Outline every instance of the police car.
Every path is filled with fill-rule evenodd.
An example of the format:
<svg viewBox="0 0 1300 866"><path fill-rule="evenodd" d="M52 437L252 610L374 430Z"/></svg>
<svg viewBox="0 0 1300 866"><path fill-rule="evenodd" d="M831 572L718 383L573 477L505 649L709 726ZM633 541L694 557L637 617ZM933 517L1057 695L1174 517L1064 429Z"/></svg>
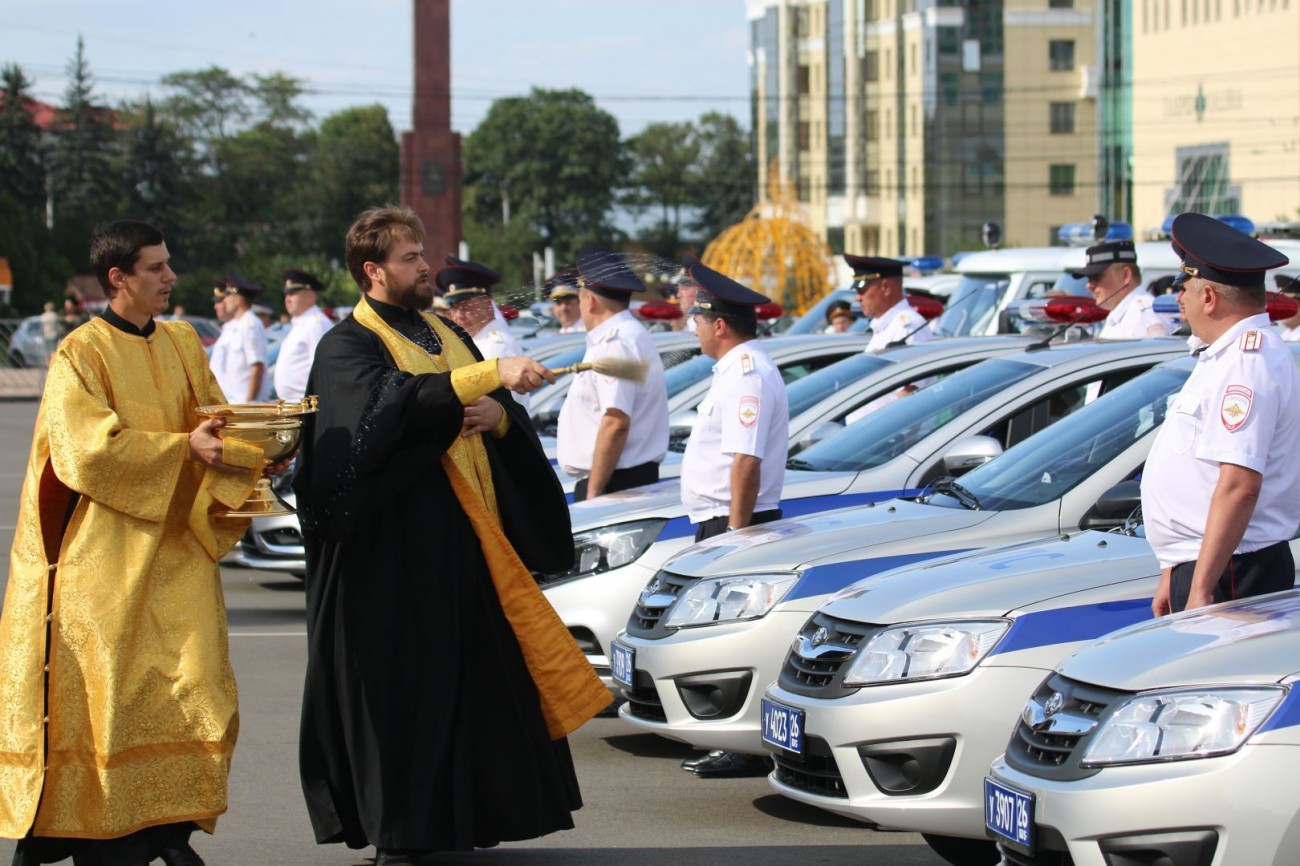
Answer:
<svg viewBox="0 0 1300 866"><path fill-rule="evenodd" d="M786 476L781 506L787 518L912 495L944 476L957 475L1055 423L1084 404L1163 359L1186 353L1182 342L1166 339L1109 343L1080 343L1032 350L990 359L945 377L910 396L896 400L798 454ZM600 673L610 671L609 643L625 623L639 593L667 559L692 543L694 531L685 514L676 480L656 484L572 505L577 565L567 574L550 576L543 584L546 595ZM885 370L879 371L877 395L894 394L899 380ZM945 514L950 511L902 503L903 508ZM769 531L766 526L749 530L762 539ZM713 541L724 545L735 535L728 533ZM797 622L781 642L781 650L797 628ZM1041 532L1056 530L1054 518ZM770 665L774 674L779 656ZM757 738L748 750L757 751Z"/></svg>
<svg viewBox="0 0 1300 866"><path fill-rule="evenodd" d="M1160 578L1160 568L1137 526L1125 533L1089 530L933 561L861 581L831 599L804 624L764 699L762 736L774 753L773 787L786 796L876 825L922 832L936 850L958 863L996 860L985 837L981 781L991 760L1004 749L1006 725L1045 675L1081 643L1150 617L1150 600ZM1098 511L1115 521L1139 505L1138 482L1124 482Z"/></svg>
<svg viewBox="0 0 1300 866"><path fill-rule="evenodd" d="M1097 866L1129 864L1289 866L1297 861L1300 756L1300 590L1289 591L1212 606L1132 626L1080 649L1046 678L1025 705L1003 757L996 759L982 789L986 826L1007 864Z"/></svg>
<svg viewBox="0 0 1300 866"><path fill-rule="evenodd" d="M925 495L772 523L718 536L682 551L649 581L611 652L626 701L619 715L635 727L705 748L758 754L768 750L760 738L764 689L779 674L787 649L806 621L834 593L873 575L928 559L1086 528L1103 513L1103 493L1139 473L1171 398L1189 375L1192 360L1186 358L1140 375L960 478L936 482ZM1142 341L1152 348L1167 341Z"/></svg>

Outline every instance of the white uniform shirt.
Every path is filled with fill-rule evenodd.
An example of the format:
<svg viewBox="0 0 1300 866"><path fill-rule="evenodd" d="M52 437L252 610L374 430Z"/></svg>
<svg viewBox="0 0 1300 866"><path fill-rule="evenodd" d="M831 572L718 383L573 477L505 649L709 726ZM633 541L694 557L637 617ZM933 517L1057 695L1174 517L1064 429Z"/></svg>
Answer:
<svg viewBox="0 0 1300 866"><path fill-rule="evenodd" d="M263 364L263 376L258 393L253 396L253 402L269 400L270 386L270 377L264 374L267 363L267 342L265 329L257 315L250 308L238 317L227 322L218 341L225 344L220 354L215 349L211 360L212 370L228 402L234 404L250 402L248 393L252 365L258 363Z"/></svg>
<svg viewBox="0 0 1300 866"><path fill-rule="evenodd" d="M630 426L624 447L615 467L622 470L650 462L661 462L668 448L668 413L664 369L654 339L629 311L623 310L587 333L584 363L605 357L621 358L649 364L645 383L617 379L588 371L577 374L560 411L557 434L557 455L559 464L568 475L583 477L589 475L601 420L607 409L617 409L630 417Z"/></svg>
<svg viewBox="0 0 1300 866"><path fill-rule="evenodd" d="M1260 314L1237 323L1199 355L1195 369L1171 404L1147 461L1142 482L1142 503L1147 537L1163 569L1198 559L1212 495L1218 481L1220 463L1230 463L1258 471L1264 476L1259 498L1237 553L1253 552L1294 536L1300 521L1300 466L1291 451L1300 440L1300 375L1291 354L1269 323L1268 315Z"/></svg>
<svg viewBox="0 0 1300 866"><path fill-rule="evenodd" d="M524 355L523 351L516 337L510 331L504 319L495 318L476 333L472 338L481 355L487 360ZM529 395L511 392L513 397L527 410L530 400Z"/></svg>
<svg viewBox="0 0 1300 866"><path fill-rule="evenodd" d="M573 325L563 326L559 329L559 334L585 333L586 329L581 317L572 324Z"/></svg>
<svg viewBox="0 0 1300 866"><path fill-rule="evenodd" d="M1140 286L1131 290L1108 315L1097 335L1098 339L1137 339L1166 336L1171 333L1167 323L1153 309L1154 298Z"/></svg>
<svg viewBox="0 0 1300 866"><path fill-rule="evenodd" d="M920 313L916 311L904 297L881 316L874 320L871 325L872 336L865 351L870 352L878 352L887 348L891 343L902 341L909 345L921 343L929 340L932 336L930 325Z"/></svg>
<svg viewBox="0 0 1300 866"><path fill-rule="evenodd" d="M1283 341L1288 342L1295 342L1300 341L1300 325L1293 327L1286 327L1279 324L1278 331Z"/></svg>
<svg viewBox="0 0 1300 866"><path fill-rule="evenodd" d="M752 340L732 348L715 364L709 392L698 408L698 415L683 456L681 480L682 501L693 524L731 513L731 471L735 453L761 458L759 489L753 513L779 508L788 453L789 411L787 391L780 372L767 354Z"/></svg>
<svg viewBox="0 0 1300 866"><path fill-rule="evenodd" d="M274 370L275 395L278 399L295 402L300 401L305 394L308 378L317 344L333 323L319 307L313 306L293 317L289 330L281 342Z"/></svg>

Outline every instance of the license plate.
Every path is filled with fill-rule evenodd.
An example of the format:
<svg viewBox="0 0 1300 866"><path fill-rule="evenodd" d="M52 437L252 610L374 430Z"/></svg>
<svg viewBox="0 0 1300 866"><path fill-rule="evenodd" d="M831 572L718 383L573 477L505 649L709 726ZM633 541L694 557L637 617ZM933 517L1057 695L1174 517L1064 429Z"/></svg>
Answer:
<svg viewBox="0 0 1300 866"><path fill-rule="evenodd" d="M633 650L616 643L611 643L611 676L614 681L630 689L634 687L634 662L635 654Z"/></svg>
<svg viewBox="0 0 1300 866"><path fill-rule="evenodd" d="M764 742L797 754L803 754L804 711L793 709L764 698L761 703L761 737Z"/></svg>
<svg viewBox="0 0 1300 866"><path fill-rule="evenodd" d="M1034 796L1012 789L986 777L984 783L986 828L1002 840L1032 853L1033 846L1034 808Z"/></svg>

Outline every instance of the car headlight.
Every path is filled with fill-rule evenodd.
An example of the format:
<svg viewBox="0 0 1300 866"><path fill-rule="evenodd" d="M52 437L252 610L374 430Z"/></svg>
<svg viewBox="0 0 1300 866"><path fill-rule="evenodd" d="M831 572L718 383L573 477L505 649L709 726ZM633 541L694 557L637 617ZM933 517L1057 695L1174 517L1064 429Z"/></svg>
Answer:
<svg viewBox="0 0 1300 866"><path fill-rule="evenodd" d="M575 555L574 567L560 576L567 577L599 573L621 567L635 561L657 540L667 521L662 518L619 524L579 533L574 535Z"/></svg>
<svg viewBox="0 0 1300 866"><path fill-rule="evenodd" d="M1108 716L1092 736L1081 762L1085 767L1202 758L1233 753L1252 735L1283 699L1286 691L1279 687L1230 687L1145 693L1129 698Z"/></svg>
<svg viewBox="0 0 1300 866"><path fill-rule="evenodd" d="M889 628L876 634L857 651L844 676L844 686L864 686L884 683L958 676L969 672L982 660L1008 630L1010 622L999 619L908 624Z"/></svg>
<svg viewBox="0 0 1300 866"><path fill-rule="evenodd" d="M698 580L680 595L663 620L665 628L679 628L758 618L763 616L782 599L799 578L798 573L747 575Z"/></svg>

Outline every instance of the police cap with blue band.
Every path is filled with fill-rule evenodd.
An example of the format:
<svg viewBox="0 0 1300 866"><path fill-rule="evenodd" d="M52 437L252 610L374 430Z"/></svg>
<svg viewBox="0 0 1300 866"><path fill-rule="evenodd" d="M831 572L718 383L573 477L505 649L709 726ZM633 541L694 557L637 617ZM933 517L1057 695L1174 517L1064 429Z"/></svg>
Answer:
<svg viewBox="0 0 1300 866"><path fill-rule="evenodd" d="M1264 288L1266 271L1289 264L1288 257L1269 246L1217 219L1197 213L1187 212L1174 217L1171 227L1174 251L1183 260L1180 277L1175 280L1175 287L1181 287L1188 277L1198 277L1217 283L1244 288Z"/></svg>
<svg viewBox="0 0 1300 866"><path fill-rule="evenodd" d="M229 272L226 277L224 289L224 294L228 296L238 294L250 299L255 297L263 291L263 287L244 278L233 272Z"/></svg>
<svg viewBox="0 0 1300 866"><path fill-rule="evenodd" d="M479 263L446 255L445 260L446 266L437 273L434 281L444 292L444 298L449 304L479 296L490 295L492 287L501 281L501 274Z"/></svg>
<svg viewBox="0 0 1300 866"><path fill-rule="evenodd" d="M547 280L544 285L548 299L553 300L578 296L577 276L574 272L558 272Z"/></svg>
<svg viewBox="0 0 1300 866"><path fill-rule="evenodd" d="M890 258L870 256L860 256L844 253L843 258L853 271L855 283L863 283L885 278L902 277L904 269L909 262Z"/></svg>
<svg viewBox="0 0 1300 866"><path fill-rule="evenodd" d="M694 305L687 311L689 315L701 314L728 315L750 317L756 317L756 307L769 301L767 297L746 287L700 262L693 255L683 260L687 271L699 287Z"/></svg>
<svg viewBox="0 0 1300 866"><path fill-rule="evenodd" d="M1086 264L1083 268L1071 269L1068 273L1077 278L1099 275L1113 264L1137 265L1137 255L1134 243L1130 240L1122 240L1101 243L1088 247L1086 251Z"/></svg>
<svg viewBox="0 0 1300 866"><path fill-rule="evenodd" d="M607 249L588 247L579 251L576 258L579 286L602 296L615 300L630 301L632 294L645 291L645 285L628 266L622 256Z"/></svg>

